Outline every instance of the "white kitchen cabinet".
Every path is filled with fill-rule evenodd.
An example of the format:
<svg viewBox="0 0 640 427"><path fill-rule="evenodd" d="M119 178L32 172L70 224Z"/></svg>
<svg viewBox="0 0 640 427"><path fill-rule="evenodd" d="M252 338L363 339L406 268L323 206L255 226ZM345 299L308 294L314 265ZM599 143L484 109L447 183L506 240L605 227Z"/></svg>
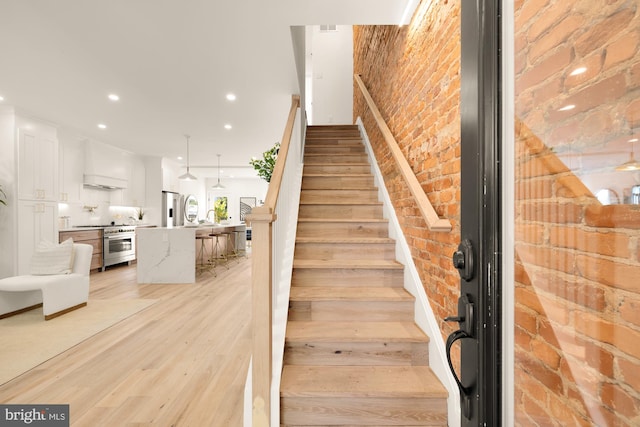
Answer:
<svg viewBox="0 0 640 427"><path fill-rule="evenodd" d="M58 145L55 128L42 124L27 121L17 128L18 156L18 199L27 200L58 201Z"/></svg>
<svg viewBox="0 0 640 427"><path fill-rule="evenodd" d="M59 194L58 201L64 203L80 203L83 184L84 156L84 150L80 141L66 140L59 140Z"/></svg>
<svg viewBox="0 0 640 427"><path fill-rule="evenodd" d="M118 206L145 207L146 181L146 172L144 160L141 157L134 154L131 154L124 158L122 162L126 165L127 173L127 188L115 190L111 191L110 205Z"/></svg>
<svg viewBox="0 0 640 427"><path fill-rule="evenodd" d="M129 192L128 198L131 206L140 207L144 207L146 200L146 170L144 160L138 156L134 156L132 160L132 166L130 171L128 192Z"/></svg>
<svg viewBox="0 0 640 427"><path fill-rule="evenodd" d="M36 247L40 241L46 240L54 243L58 241L58 230L57 223L58 211L57 202L51 202L35 200L20 200L18 203L18 217L19 217L17 238L18 268L18 274L29 274L29 269L30 261Z"/></svg>

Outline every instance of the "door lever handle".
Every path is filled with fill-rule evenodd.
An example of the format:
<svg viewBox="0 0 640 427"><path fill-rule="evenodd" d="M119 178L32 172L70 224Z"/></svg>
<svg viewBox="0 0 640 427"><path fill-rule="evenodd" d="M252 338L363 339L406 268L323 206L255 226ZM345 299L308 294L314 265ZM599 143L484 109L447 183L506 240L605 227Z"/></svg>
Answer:
<svg viewBox="0 0 640 427"><path fill-rule="evenodd" d="M444 321L449 322L459 322L459 329L463 331L471 338L475 338L475 321L474 304L469 299L469 295L462 295L458 301L458 316L448 316L444 318Z"/></svg>

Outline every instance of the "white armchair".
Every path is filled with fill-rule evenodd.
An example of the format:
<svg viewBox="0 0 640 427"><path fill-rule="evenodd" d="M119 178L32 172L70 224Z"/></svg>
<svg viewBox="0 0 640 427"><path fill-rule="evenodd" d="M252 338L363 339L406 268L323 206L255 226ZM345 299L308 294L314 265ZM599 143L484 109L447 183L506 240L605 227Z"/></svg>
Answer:
<svg viewBox="0 0 640 427"><path fill-rule="evenodd" d="M45 320L49 320L53 318L86 305L89 292L89 274L93 249L92 245L73 243L74 252L73 265L71 274L39 275L23 275L0 279L0 318L6 317L20 313L42 306Z"/></svg>

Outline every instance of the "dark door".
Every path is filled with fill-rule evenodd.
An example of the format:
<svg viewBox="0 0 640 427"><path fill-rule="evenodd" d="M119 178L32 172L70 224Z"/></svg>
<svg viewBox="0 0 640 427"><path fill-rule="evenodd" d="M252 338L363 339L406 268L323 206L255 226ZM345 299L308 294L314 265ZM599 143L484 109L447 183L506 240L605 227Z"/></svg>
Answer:
<svg viewBox="0 0 640 427"><path fill-rule="evenodd" d="M455 345L461 345L461 359L459 372L455 372L460 390L462 419L462 426L501 426L501 421L500 294L500 149L500 114L499 91L500 74L499 39L499 0L463 0L462 4L461 99L461 239L459 248L453 256L453 263L460 273L460 298L457 312L446 319L458 323L460 329L447 339L447 352Z"/></svg>

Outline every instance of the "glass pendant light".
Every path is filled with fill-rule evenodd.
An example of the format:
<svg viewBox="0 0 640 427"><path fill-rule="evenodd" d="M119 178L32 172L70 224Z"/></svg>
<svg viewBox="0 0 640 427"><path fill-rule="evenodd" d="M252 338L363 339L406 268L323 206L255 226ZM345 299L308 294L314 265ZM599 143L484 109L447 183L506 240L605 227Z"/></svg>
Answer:
<svg viewBox="0 0 640 427"><path fill-rule="evenodd" d="M640 163L634 157L634 143L639 139L634 138L628 141L632 143L631 148L630 159L626 162L620 165L615 168L616 171L636 171L640 170Z"/></svg>
<svg viewBox="0 0 640 427"><path fill-rule="evenodd" d="M189 140L190 136L188 135L183 135L186 137L187 143L187 169L186 173L178 177L178 179L191 181L192 180L196 180L198 179L194 175L190 174L189 153Z"/></svg>
<svg viewBox="0 0 640 427"><path fill-rule="evenodd" d="M217 154L218 158L218 175L217 184L213 186L212 187L212 188L217 189L222 189L226 188L220 183L220 159L221 155L219 154Z"/></svg>

